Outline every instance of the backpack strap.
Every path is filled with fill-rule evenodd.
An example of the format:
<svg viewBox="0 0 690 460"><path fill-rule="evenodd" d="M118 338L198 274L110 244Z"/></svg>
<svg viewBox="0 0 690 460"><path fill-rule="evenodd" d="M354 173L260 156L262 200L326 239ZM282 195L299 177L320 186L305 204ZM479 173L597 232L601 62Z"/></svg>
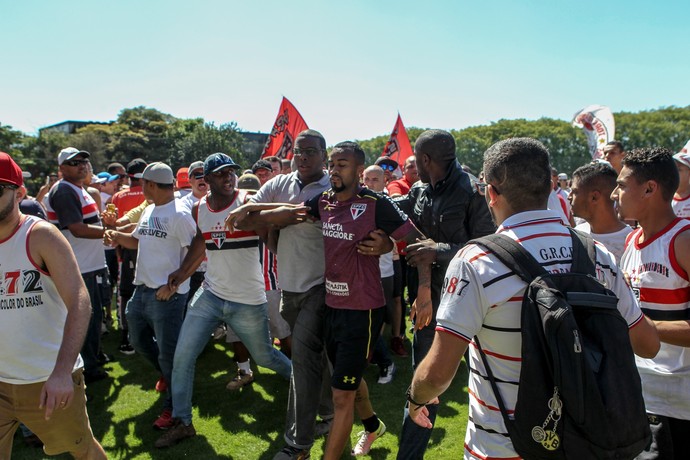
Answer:
<svg viewBox="0 0 690 460"><path fill-rule="evenodd" d="M589 234L569 228L572 240L572 250L573 248L571 271L573 273L588 274L594 276L596 275L595 267L596 261L596 250L594 241Z"/></svg>
<svg viewBox="0 0 690 460"><path fill-rule="evenodd" d="M508 236L500 234L493 234L472 240L468 243L473 243L485 248L510 269L528 284L538 277L548 273L536 260L532 255L517 242Z"/></svg>
<svg viewBox="0 0 690 460"><path fill-rule="evenodd" d="M504 400L499 390L496 379L489 365L488 360L477 336L474 336L474 341L480 354L489 381L497 403L499 407L504 423L509 434L513 432L513 422L510 418L507 411Z"/></svg>

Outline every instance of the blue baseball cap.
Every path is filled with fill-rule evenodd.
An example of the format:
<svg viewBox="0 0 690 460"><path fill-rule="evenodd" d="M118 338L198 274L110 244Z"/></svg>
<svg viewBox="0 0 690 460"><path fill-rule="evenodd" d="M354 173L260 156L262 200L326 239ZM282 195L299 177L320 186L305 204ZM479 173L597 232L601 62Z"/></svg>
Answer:
<svg viewBox="0 0 690 460"><path fill-rule="evenodd" d="M121 177L118 174L112 175L107 172L101 172L96 175L99 179L104 179L103 183L104 182L112 182L117 180Z"/></svg>
<svg viewBox="0 0 690 460"><path fill-rule="evenodd" d="M230 167L238 170L242 168L232 160L229 156L222 153L215 153L210 155L205 159L204 164L204 175L207 175L225 168Z"/></svg>

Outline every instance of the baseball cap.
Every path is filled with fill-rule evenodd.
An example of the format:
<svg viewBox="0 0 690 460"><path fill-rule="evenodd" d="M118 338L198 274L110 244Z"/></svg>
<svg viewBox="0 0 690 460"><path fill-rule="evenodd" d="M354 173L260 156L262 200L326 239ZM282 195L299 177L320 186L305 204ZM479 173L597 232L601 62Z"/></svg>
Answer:
<svg viewBox="0 0 690 460"><path fill-rule="evenodd" d="M259 169L265 169L271 172L273 171L272 166L270 162L262 159L261 159L254 163L254 164L251 169L252 173L256 173Z"/></svg>
<svg viewBox="0 0 690 460"><path fill-rule="evenodd" d="M237 187L238 189L254 191L258 191L261 186L259 178L253 174L247 173L239 177L237 183Z"/></svg>
<svg viewBox="0 0 690 460"><path fill-rule="evenodd" d="M172 169L167 165L161 162L155 162L148 165L144 170L142 174L142 179L159 184L174 184L174 177Z"/></svg>
<svg viewBox="0 0 690 460"><path fill-rule="evenodd" d="M142 179L142 174L146 167L147 167L147 163L143 159L139 158L134 158L136 159L131 160L127 165L126 171L129 176L136 179Z"/></svg>
<svg viewBox="0 0 690 460"><path fill-rule="evenodd" d="M376 159L375 164L380 166L382 164L392 165L393 169L397 169L399 165L398 164L397 162L389 157L387 157L383 156Z"/></svg>
<svg viewBox="0 0 690 460"><path fill-rule="evenodd" d="M558 180L568 180L568 177L566 173L562 173L558 174Z"/></svg>
<svg viewBox="0 0 690 460"><path fill-rule="evenodd" d="M190 174L196 170L198 169L202 169L203 172L204 164L202 161L196 161L192 163L191 163L188 168L188 174Z"/></svg>
<svg viewBox="0 0 690 460"><path fill-rule="evenodd" d="M99 175L92 175L91 178L91 184L102 184L106 182L106 179L98 176Z"/></svg>
<svg viewBox="0 0 690 460"><path fill-rule="evenodd" d="M58 165L62 165L65 161L70 160L77 156L81 154L86 158L90 157L90 153L83 150L79 150L73 147L68 147L60 151L58 155L57 162L58 160Z"/></svg>
<svg viewBox="0 0 690 460"><path fill-rule="evenodd" d="M204 174L207 175L213 172L218 171L227 167L231 167L237 170L242 168L234 162L230 157L222 153L215 153L210 155L205 159L204 164Z"/></svg>
<svg viewBox="0 0 690 460"><path fill-rule="evenodd" d="M176 176L177 187L180 188L190 188L191 186L189 182L188 168L187 167L183 167L179 169L178 170Z"/></svg>
<svg viewBox="0 0 690 460"><path fill-rule="evenodd" d="M103 182L110 182L115 181L119 179L119 175L115 174L112 174L112 175L107 172L101 172L96 175L99 179L104 179Z"/></svg>
<svg viewBox="0 0 690 460"><path fill-rule="evenodd" d="M23 177L21 168L17 165L10 155L4 152L0 152L0 182L3 183L15 185L19 187L23 185Z"/></svg>
<svg viewBox="0 0 690 460"><path fill-rule="evenodd" d="M690 153L679 152L673 155L674 160L675 160L690 168Z"/></svg>

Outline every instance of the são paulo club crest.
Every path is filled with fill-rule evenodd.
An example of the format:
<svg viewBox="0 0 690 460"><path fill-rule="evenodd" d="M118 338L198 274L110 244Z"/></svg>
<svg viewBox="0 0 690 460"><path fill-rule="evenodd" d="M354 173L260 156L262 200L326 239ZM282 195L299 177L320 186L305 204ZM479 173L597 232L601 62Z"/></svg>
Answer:
<svg viewBox="0 0 690 460"><path fill-rule="evenodd" d="M356 203L351 205L350 210L353 220L355 220L359 217L365 212L367 205L368 204L360 203Z"/></svg>
<svg viewBox="0 0 690 460"><path fill-rule="evenodd" d="M214 232L211 234L211 238L218 248L221 249L223 244L225 240L226 234L225 232Z"/></svg>

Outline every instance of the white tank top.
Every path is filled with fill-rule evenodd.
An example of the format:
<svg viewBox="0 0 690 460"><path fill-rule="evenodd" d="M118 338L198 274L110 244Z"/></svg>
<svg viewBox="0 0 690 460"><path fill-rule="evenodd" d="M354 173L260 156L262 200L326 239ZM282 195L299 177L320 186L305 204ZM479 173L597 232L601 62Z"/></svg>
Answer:
<svg viewBox="0 0 690 460"><path fill-rule="evenodd" d="M690 228L690 221L678 218L652 238L642 243L638 243L642 230L638 229L629 235L624 253L620 262L621 268L628 278L643 311L650 319L659 321L684 320L690 319L690 282L687 274L676 262L674 250L674 240L679 233ZM690 418L690 349L661 342L661 347L656 357L652 359L635 358L642 381L646 407L648 412L686 420Z"/></svg>
<svg viewBox="0 0 690 460"><path fill-rule="evenodd" d="M0 350L0 381L13 384L29 384L47 380L54 367L62 340L67 310L49 274L34 264L28 252L29 235L34 225L43 220L32 216L22 216L23 220L11 236L0 242L0 328L2 335ZM83 367L82 356L78 356L73 369Z"/></svg>
<svg viewBox="0 0 690 460"><path fill-rule="evenodd" d="M226 229L224 222L229 212L247 202L247 194L243 191L237 190L233 201L227 208L216 211L211 210L207 202L207 196L199 200L197 224L206 242L207 264L204 287L220 298L240 303L252 305L258 305L266 302L265 289L259 258L258 246L259 238L255 232L238 230L231 232Z"/></svg>

